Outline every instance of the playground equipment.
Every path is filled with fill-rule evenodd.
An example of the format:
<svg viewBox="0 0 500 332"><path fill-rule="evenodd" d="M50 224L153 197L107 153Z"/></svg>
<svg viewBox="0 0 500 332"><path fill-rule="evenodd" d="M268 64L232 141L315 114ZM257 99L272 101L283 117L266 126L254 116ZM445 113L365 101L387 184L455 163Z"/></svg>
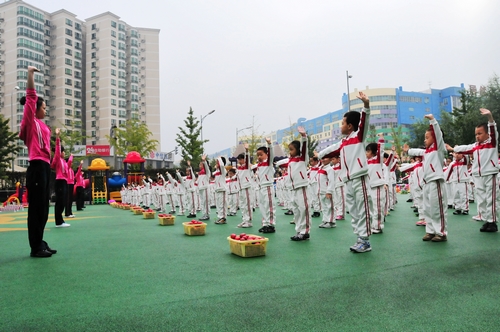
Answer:
<svg viewBox="0 0 500 332"><path fill-rule="evenodd" d="M8 198L3 204L4 207L9 204L15 203L17 205L21 205L21 202L24 207L28 207L27 196L27 190L21 186L20 182L17 182L16 185L16 193L15 193ZM20 201L19 196L23 199Z"/></svg>
<svg viewBox="0 0 500 332"><path fill-rule="evenodd" d="M127 179L124 177L118 172L114 172L108 180L109 194L109 199L114 201L121 202L122 201L120 191L121 187L127 182Z"/></svg>
<svg viewBox="0 0 500 332"><path fill-rule="evenodd" d="M132 151L128 153L126 157L123 161L124 165L124 170L125 178L127 179L127 183L132 183L141 184L142 182L142 178L144 174L144 166L145 160L141 157L139 153L135 151ZM138 172L136 171L128 173L128 164L140 164L140 171Z"/></svg>
<svg viewBox="0 0 500 332"><path fill-rule="evenodd" d="M107 185L106 180L108 176L109 167L102 158L97 158L92 160L91 164L88 168L90 175L91 184L92 192L92 204L107 204Z"/></svg>

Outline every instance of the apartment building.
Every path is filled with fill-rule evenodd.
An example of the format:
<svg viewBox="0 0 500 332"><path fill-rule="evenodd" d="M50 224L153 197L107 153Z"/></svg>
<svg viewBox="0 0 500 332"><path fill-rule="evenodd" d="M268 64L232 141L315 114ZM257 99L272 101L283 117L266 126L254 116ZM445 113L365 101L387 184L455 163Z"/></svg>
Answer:
<svg viewBox="0 0 500 332"><path fill-rule="evenodd" d="M88 138L79 143L93 145L107 145L111 129L122 124L128 119L137 119L147 124L155 139L160 141L159 53L159 30L131 26L112 13L106 12L84 20L78 19L76 14L63 9L50 13L20 0L11 0L0 4L0 110L5 118L14 120L13 130L18 131L24 110L17 101L25 94L27 71L29 65L37 66L41 71L35 75L36 92L46 100L48 113L46 123L53 128L64 127L68 130L81 130ZM27 152L22 141L23 149L16 159L16 165L24 167L28 165Z"/></svg>

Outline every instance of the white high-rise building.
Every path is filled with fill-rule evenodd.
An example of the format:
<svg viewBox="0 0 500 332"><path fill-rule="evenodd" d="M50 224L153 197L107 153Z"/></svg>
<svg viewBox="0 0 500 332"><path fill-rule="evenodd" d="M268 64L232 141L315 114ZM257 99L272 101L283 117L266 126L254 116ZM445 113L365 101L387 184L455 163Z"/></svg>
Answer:
<svg viewBox="0 0 500 332"><path fill-rule="evenodd" d="M108 12L83 20L77 19L76 15L63 9L50 14L21 0L11 0L0 4L0 110L6 119L14 118L14 130L18 132L24 109L17 102L25 93L27 72L27 65L37 66L41 71L35 75L36 92L46 100L48 113L46 123L53 128L64 126L71 130L81 130L90 138L80 144L105 145L109 144L106 137L113 126L118 126L128 119L138 119L146 124L156 140L160 141L159 53L159 29L132 27L115 14ZM29 164L25 147L16 160L16 164L25 167Z"/></svg>

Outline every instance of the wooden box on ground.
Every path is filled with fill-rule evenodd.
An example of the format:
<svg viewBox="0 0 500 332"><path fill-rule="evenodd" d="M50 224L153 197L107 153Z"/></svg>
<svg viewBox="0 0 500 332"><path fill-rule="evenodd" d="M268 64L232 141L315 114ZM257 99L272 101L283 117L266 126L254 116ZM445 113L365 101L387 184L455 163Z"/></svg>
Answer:
<svg viewBox="0 0 500 332"><path fill-rule="evenodd" d="M230 245L230 249L232 253L241 257L253 257L262 256L266 255L266 246L269 238L265 238L253 240L244 240L246 241L235 240L228 236L228 240ZM254 235L248 235L251 236L256 236Z"/></svg>
<svg viewBox="0 0 500 332"><path fill-rule="evenodd" d="M160 217L159 215L159 224L163 226L168 225L174 225L175 221L175 216L165 217Z"/></svg>
<svg viewBox="0 0 500 332"><path fill-rule="evenodd" d="M144 211L142 212L144 219L154 219L155 217L155 212L148 212Z"/></svg>

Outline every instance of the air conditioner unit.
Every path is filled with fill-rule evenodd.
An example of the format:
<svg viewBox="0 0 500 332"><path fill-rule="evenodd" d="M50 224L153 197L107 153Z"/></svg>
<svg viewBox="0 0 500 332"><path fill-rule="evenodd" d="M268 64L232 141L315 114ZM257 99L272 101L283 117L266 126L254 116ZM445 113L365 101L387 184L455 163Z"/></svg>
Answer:
<svg viewBox="0 0 500 332"><path fill-rule="evenodd" d="M141 61L145 61L146 58L145 57L141 57Z"/></svg>
<svg viewBox="0 0 500 332"><path fill-rule="evenodd" d="M99 120L99 116L97 114L95 117L96 120Z"/></svg>
<svg viewBox="0 0 500 332"><path fill-rule="evenodd" d="M54 49L58 46L54 45L51 45L50 48L52 49Z"/></svg>
<svg viewBox="0 0 500 332"><path fill-rule="evenodd" d="M99 96L95 96L95 100L99 100Z"/></svg>
<svg viewBox="0 0 500 332"><path fill-rule="evenodd" d="M147 41L145 39L141 39L141 43L145 43Z"/></svg>
<svg viewBox="0 0 500 332"><path fill-rule="evenodd" d="M51 88L52 89L56 89L56 85L52 85Z"/></svg>
<svg viewBox="0 0 500 332"><path fill-rule="evenodd" d="M96 130L99 130L99 126L97 124L95 127Z"/></svg>
<svg viewBox="0 0 500 332"><path fill-rule="evenodd" d="M0 33L4 33L4 29L0 29Z"/></svg>
<svg viewBox="0 0 500 332"><path fill-rule="evenodd" d="M57 28L57 26L55 25L51 25L51 29L53 30Z"/></svg>
<svg viewBox="0 0 500 332"><path fill-rule="evenodd" d="M97 32L99 32L99 28L98 27L94 30Z"/></svg>
<svg viewBox="0 0 500 332"><path fill-rule="evenodd" d="M99 110L99 106L96 106L95 109L97 112Z"/></svg>
<svg viewBox="0 0 500 332"><path fill-rule="evenodd" d="M4 18L0 18L0 23L3 23L4 22Z"/></svg>
<svg viewBox="0 0 500 332"><path fill-rule="evenodd" d="M51 59L56 59L56 55L51 55Z"/></svg>
<svg viewBox="0 0 500 332"><path fill-rule="evenodd" d="M95 79L98 80L99 80L99 76L96 76Z"/></svg>
<svg viewBox="0 0 500 332"><path fill-rule="evenodd" d="M96 47L95 50L98 51L99 51L99 47Z"/></svg>
<svg viewBox="0 0 500 332"><path fill-rule="evenodd" d="M56 120L56 116L52 115L50 116L50 120Z"/></svg>
<svg viewBox="0 0 500 332"><path fill-rule="evenodd" d="M100 136L97 134L96 133L95 139L98 140L100 139Z"/></svg>

